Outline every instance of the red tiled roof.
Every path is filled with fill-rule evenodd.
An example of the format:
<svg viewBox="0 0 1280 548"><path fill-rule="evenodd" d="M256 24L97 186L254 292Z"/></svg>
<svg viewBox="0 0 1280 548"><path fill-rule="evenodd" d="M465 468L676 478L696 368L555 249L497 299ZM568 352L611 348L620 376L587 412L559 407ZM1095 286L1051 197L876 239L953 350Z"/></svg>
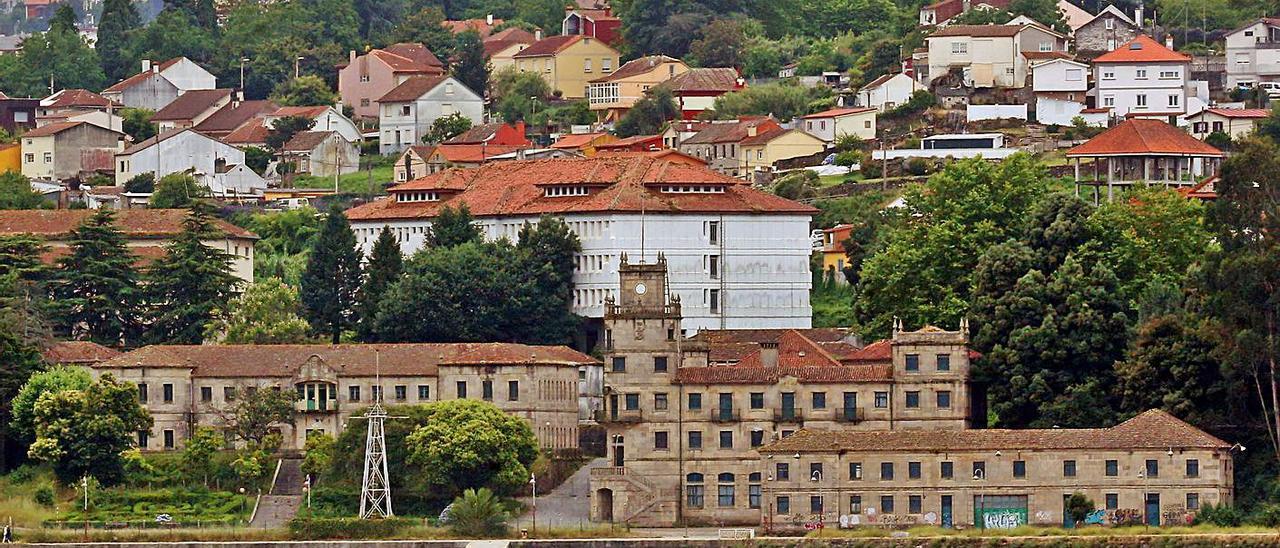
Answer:
<svg viewBox="0 0 1280 548"><path fill-rule="evenodd" d="M82 124L86 124L89 122L79 121L63 121L48 124L28 131L23 134L23 137L44 137L54 135L73 128Z"/></svg>
<svg viewBox="0 0 1280 548"><path fill-rule="evenodd" d="M598 139L604 137L609 134L603 133L586 133L584 134L574 134L564 135L554 143L550 145L550 148L561 149L579 149L590 144Z"/></svg>
<svg viewBox="0 0 1280 548"><path fill-rule="evenodd" d="M993 24L989 25L950 25L931 34L927 37L955 37L959 36L982 37L1013 37L1023 30L1024 26L1020 25L1000 25Z"/></svg>
<svg viewBox="0 0 1280 548"><path fill-rule="evenodd" d="M1039 429L895 430L887 431L865 431L849 430L827 431L805 429L758 449L762 453L884 452L952 451L1037 450L1109 450L1228 449L1231 445L1161 410L1149 410L1118 425L1108 428L1071 429L1067 428Z"/></svg>
<svg viewBox="0 0 1280 548"><path fill-rule="evenodd" d="M113 92L121 92L127 89L143 82L152 75L156 75L177 63L183 59L182 57L176 57L158 64L154 70L140 72L118 82L103 90L104 93Z"/></svg>
<svg viewBox="0 0 1280 548"><path fill-rule="evenodd" d="M409 102L416 100L449 78L447 75L436 75L434 76L417 76L408 78L375 101L380 103Z"/></svg>
<svg viewBox="0 0 1280 548"><path fill-rule="evenodd" d="M1216 183L1220 177L1215 175L1206 178L1192 187L1181 187L1176 190L1186 198L1194 198L1204 200L1216 200L1218 196L1216 189Z"/></svg>
<svg viewBox="0 0 1280 548"><path fill-rule="evenodd" d="M593 83L599 83L615 81L647 73L656 71L662 67L667 63L680 62L680 60L664 55L651 55L638 58L625 63L610 74L590 81Z"/></svg>
<svg viewBox="0 0 1280 548"><path fill-rule="evenodd" d="M1191 136L1184 131L1159 120L1143 119L1134 118L1126 120L1082 144L1067 151L1067 157L1082 156L1134 155L1171 155L1217 157L1225 156L1223 152Z"/></svg>
<svg viewBox="0 0 1280 548"><path fill-rule="evenodd" d="M1162 44L1146 35L1140 35L1135 38L1113 50L1094 59L1093 63L1131 63L1154 62L1190 62L1190 57L1167 48Z"/></svg>
<svg viewBox="0 0 1280 548"><path fill-rule="evenodd" d="M478 32L482 38L490 35L494 27L502 25L505 21L502 19L494 18L492 24L488 23L487 19L447 20L441 23L452 32L456 34L470 30Z"/></svg>
<svg viewBox="0 0 1280 548"><path fill-rule="evenodd" d="M1042 52L1038 51L1024 51L1020 53L1028 60L1063 59L1074 59L1073 55L1067 52L1059 51Z"/></svg>
<svg viewBox="0 0 1280 548"><path fill-rule="evenodd" d="M484 53L486 57L491 57L513 45L526 44L526 42L515 40L484 40L483 45Z"/></svg>
<svg viewBox="0 0 1280 548"><path fill-rule="evenodd" d="M512 133L517 133L524 143L504 143L509 145L520 144L526 145L530 143L523 135L523 122L518 122L514 127L501 122L493 122L472 127L466 131L446 141L445 144L451 145L460 144L479 144L491 141L505 128L510 128Z"/></svg>
<svg viewBox="0 0 1280 548"><path fill-rule="evenodd" d="M352 221L430 218L444 205L466 204L475 216L560 214L564 213L615 211L662 213L702 212L732 212L750 214L813 214L817 209L754 189L738 180L698 166L665 161L645 156L609 156L583 159L569 158L496 162L469 169L451 169L393 187L391 192L439 188L446 183L465 189L452 199L439 202L399 202L386 198L348 210L347 214ZM546 197L542 186L547 184L583 185L599 188L587 196ZM724 185L723 193L663 193L652 186L661 184Z"/></svg>
<svg viewBox="0 0 1280 548"><path fill-rule="evenodd" d="M313 150L327 138L336 132L328 131L303 131L295 134L283 147L283 151L298 152L309 152Z"/></svg>
<svg viewBox="0 0 1280 548"><path fill-rule="evenodd" d="M151 118L152 122L165 121L183 121L190 120L214 107L219 102L229 97L234 91L230 89L208 89L206 90L190 90L180 95L173 101L155 113Z"/></svg>
<svg viewBox="0 0 1280 548"><path fill-rule="evenodd" d="M741 146L762 145L793 131L801 131L778 127L776 128L769 128L759 132L754 136L748 136L737 143Z"/></svg>
<svg viewBox="0 0 1280 548"><path fill-rule="evenodd" d="M522 51L513 56L516 58L554 55L584 38L582 35L561 35L546 38L530 45Z"/></svg>
<svg viewBox="0 0 1280 548"><path fill-rule="evenodd" d="M1270 116L1271 111L1267 109L1240 109L1218 108L1208 108L1201 111L1215 114L1229 118L1266 118Z"/></svg>
<svg viewBox="0 0 1280 548"><path fill-rule="evenodd" d="M0 235L28 234L56 240L66 237L95 212L90 210L6 210L0 211ZM167 239L181 232L183 222L187 214L186 209L131 209L115 212L115 225L128 239ZM214 224L231 237L250 239L258 238L254 233L219 219Z"/></svg>
<svg viewBox="0 0 1280 548"><path fill-rule="evenodd" d="M444 70L437 59L436 64L429 64L418 61L383 50L371 50L368 54L387 64L393 72L402 73L411 73L442 74Z"/></svg>
<svg viewBox="0 0 1280 548"><path fill-rule="evenodd" d="M596 148L601 151L620 150L629 148L634 146L651 144L655 143L661 146L662 135L636 135L629 137L623 138L607 143L597 144Z"/></svg>
<svg viewBox="0 0 1280 548"><path fill-rule="evenodd" d="M44 104L42 100L41 108L61 108L76 107L107 108L112 106L112 102L106 98L96 93L82 89L64 89L45 99L55 98L51 103Z"/></svg>
<svg viewBox="0 0 1280 548"><path fill-rule="evenodd" d="M434 147L428 156L438 151L446 162L460 164L464 163L469 164L482 162L497 155L513 152L527 147L516 145L468 144L457 144L445 143Z"/></svg>
<svg viewBox="0 0 1280 548"><path fill-rule="evenodd" d="M120 351L89 341L58 341L53 343L47 348L42 353L45 362L51 364L94 364L120 355Z"/></svg>
<svg viewBox="0 0 1280 548"><path fill-rule="evenodd" d="M598 146L598 156L625 157L646 157L678 163L703 166L709 165L707 160L698 157L683 153L676 149L666 149L643 151L611 150L603 150Z"/></svg>
<svg viewBox="0 0 1280 548"><path fill-rule="evenodd" d="M279 107L270 101L266 100L253 100L236 103L229 103L194 127L197 131L214 134L227 134L244 124L250 119L276 111Z"/></svg>
<svg viewBox="0 0 1280 548"><path fill-rule="evenodd" d="M1080 113L1087 114L1093 114L1104 113L1108 112L1113 109L1110 107L1098 107L1094 108L1090 108L1082 109Z"/></svg>
<svg viewBox="0 0 1280 548"><path fill-rule="evenodd" d="M491 42L501 42L531 44L537 41L534 34L518 27L510 27L501 31L491 34L483 39L486 45Z"/></svg>
<svg viewBox="0 0 1280 548"><path fill-rule="evenodd" d="M725 93L743 87L739 80L739 75L735 68L692 68L671 78L662 84L678 95L683 92L720 92Z"/></svg>
<svg viewBox="0 0 1280 548"><path fill-rule="evenodd" d="M875 108L834 108L804 116L803 118L809 119L824 118L832 118L875 111Z"/></svg>
<svg viewBox="0 0 1280 548"><path fill-rule="evenodd" d="M143 347L97 364L95 368L147 367L191 369L194 377L256 377L269 378L294 377L301 366L313 357L319 358L343 377L381 375L385 377L416 376L435 376L440 365L512 364L517 365L574 366L600 363L593 358L563 346L537 346L509 343L418 343L414 344L264 345L156 345Z"/></svg>
<svg viewBox="0 0 1280 548"><path fill-rule="evenodd" d="M390 45L380 49L380 51L396 55L426 66L442 68L443 64L435 54L431 52L424 44L403 42Z"/></svg>
<svg viewBox="0 0 1280 548"><path fill-rule="evenodd" d="M330 107L323 105L316 105L314 106L288 106L277 109L271 116L275 117L298 116L309 118L313 118L324 114Z"/></svg>
<svg viewBox="0 0 1280 548"><path fill-rule="evenodd" d="M681 144L711 144L735 142L739 142L748 137L748 128L755 127L758 133L763 132L775 127L780 127L777 122L769 118L753 118L734 121L711 123L697 133L684 140Z"/></svg>
<svg viewBox="0 0 1280 548"><path fill-rule="evenodd" d="M255 145L265 143L266 139L270 132L263 119L255 117L249 120L232 131L223 138L223 141L231 144L244 145Z"/></svg>

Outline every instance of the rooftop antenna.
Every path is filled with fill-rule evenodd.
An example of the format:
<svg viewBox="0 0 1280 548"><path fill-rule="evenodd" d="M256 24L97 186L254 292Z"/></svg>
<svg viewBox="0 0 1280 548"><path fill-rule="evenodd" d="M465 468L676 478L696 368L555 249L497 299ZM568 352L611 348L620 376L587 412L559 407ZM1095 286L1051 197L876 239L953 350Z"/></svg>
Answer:
<svg viewBox="0 0 1280 548"><path fill-rule="evenodd" d="M376 382L373 394L374 404L360 418L367 420L367 428L360 511L360 519L379 519L393 517L386 451L386 444L384 423L387 418L407 418L389 416L382 405L382 395L383 389L380 379L380 350L375 348L375 374Z"/></svg>
<svg viewBox="0 0 1280 548"><path fill-rule="evenodd" d="M645 222L646 220L645 215L646 211L644 205L642 205L641 214L640 241L640 262L644 263L645 257Z"/></svg>

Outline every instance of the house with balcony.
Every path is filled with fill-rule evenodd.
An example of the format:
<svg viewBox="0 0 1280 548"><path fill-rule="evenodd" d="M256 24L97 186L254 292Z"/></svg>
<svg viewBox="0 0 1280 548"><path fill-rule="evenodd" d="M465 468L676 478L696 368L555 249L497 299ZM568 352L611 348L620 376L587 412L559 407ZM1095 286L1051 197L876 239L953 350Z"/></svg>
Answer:
<svg viewBox="0 0 1280 548"><path fill-rule="evenodd" d="M590 81L588 93L588 99L591 110L596 114L599 123L616 123L638 101L645 96L650 89L690 70L683 61L663 55L652 55L635 59L626 63L611 73Z"/></svg>
<svg viewBox="0 0 1280 548"><path fill-rule="evenodd" d="M1176 123L1187 111L1189 76L1191 58L1145 35L1140 36L1093 60L1096 106L1109 109L1114 118L1137 117L1158 119Z"/></svg>
<svg viewBox="0 0 1280 548"><path fill-rule="evenodd" d="M1113 200L1134 184L1160 185L1174 188L1193 187L1205 179L1217 175L1225 153L1199 140L1180 129L1160 120L1134 118L1123 121L1086 142L1067 151L1066 158L1073 163L1076 183L1076 192L1097 203Z"/></svg>
<svg viewBox="0 0 1280 548"><path fill-rule="evenodd" d="M1226 86L1231 87L1251 87L1262 82L1280 81L1280 18L1262 17L1230 32L1225 36L1226 66L1227 77Z"/></svg>
<svg viewBox="0 0 1280 548"><path fill-rule="evenodd" d="M565 99L582 99L587 97L590 82L604 75L612 74L619 66L620 53L602 40L586 35L563 35L549 37L532 44L512 57L519 72L534 72L543 77L553 91L558 91Z"/></svg>
<svg viewBox="0 0 1280 548"><path fill-rule="evenodd" d="M1066 37L1041 25L1025 24L1021 25L949 25L928 36L927 70L922 81L928 87L941 77L954 76L964 86L974 88L1008 88L1019 89L1025 87L1029 68L1029 58L1023 53L1048 54L1065 52L1067 48Z"/></svg>

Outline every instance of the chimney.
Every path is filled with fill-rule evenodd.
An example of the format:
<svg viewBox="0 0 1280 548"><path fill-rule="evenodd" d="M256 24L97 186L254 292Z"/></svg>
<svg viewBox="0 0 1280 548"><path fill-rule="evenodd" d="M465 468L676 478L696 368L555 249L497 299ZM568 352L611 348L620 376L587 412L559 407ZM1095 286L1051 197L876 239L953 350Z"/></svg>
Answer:
<svg viewBox="0 0 1280 548"><path fill-rule="evenodd" d="M486 24L491 27L494 23L494 18L492 14L488 14L486 17Z"/></svg>
<svg viewBox="0 0 1280 548"><path fill-rule="evenodd" d="M356 60L357 56L357 52L354 50L349 50L349 64L354 64Z"/></svg>
<svg viewBox="0 0 1280 548"><path fill-rule="evenodd" d="M1140 3L1135 9L1134 17L1135 23L1140 30L1144 23L1143 21L1144 15L1144 6Z"/></svg>
<svg viewBox="0 0 1280 548"><path fill-rule="evenodd" d="M541 41L543 38L543 33L542 29L538 28L539 29L535 29L534 35L535 37L535 41Z"/></svg>
<svg viewBox="0 0 1280 548"><path fill-rule="evenodd" d="M775 341L776 342L764 342L760 343L760 353L762 365L765 367L778 367L779 349L779 343Z"/></svg>
<svg viewBox="0 0 1280 548"><path fill-rule="evenodd" d="M1174 48L1174 38L1172 33L1167 33L1165 39L1165 47L1171 50L1175 49Z"/></svg>
<svg viewBox="0 0 1280 548"><path fill-rule="evenodd" d="M142 72L150 72L152 69L152 63L150 59L143 59L141 62Z"/></svg>

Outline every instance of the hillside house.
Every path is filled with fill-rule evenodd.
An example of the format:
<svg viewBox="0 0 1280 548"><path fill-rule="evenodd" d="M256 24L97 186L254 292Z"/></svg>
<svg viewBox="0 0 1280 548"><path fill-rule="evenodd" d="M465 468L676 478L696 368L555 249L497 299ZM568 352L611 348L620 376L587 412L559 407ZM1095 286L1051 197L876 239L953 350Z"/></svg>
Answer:
<svg viewBox="0 0 1280 548"><path fill-rule="evenodd" d="M160 63L154 63L150 60L143 60L140 72L110 86L102 91L102 96L126 107L159 111L185 93L195 90L208 90L216 88L216 77L200 66L186 57L177 57Z"/></svg>
<svg viewBox="0 0 1280 548"><path fill-rule="evenodd" d="M763 133L781 128L777 121L766 117L733 120L713 121L691 136L681 139L677 146L680 152L705 160L713 171L733 177L747 176L748 172L744 170L745 162L742 157L740 145L743 140Z"/></svg>
<svg viewBox="0 0 1280 548"><path fill-rule="evenodd" d="M1280 81L1280 18L1262 17L1231 31L1225 36L1227 87L1251 87L1262 82Z"/></svg>
<svg viewBox="0 0 1280 548"><path fill-rule="evenodd" d="M125 138L123 133L81 121L67 121L48 124L26 132L21 139L22 163L21 171L24 176L43 181L59 182L75 179L81 179L93 174L113 172L113 155L124 147Z"/></svg>
<svg viewBox="0 0 1280 548"><path fill-rule="evenodd" d="M829 144L834 142L844 135L855 136L863 140L873 140L877 138L876 127L877 109L869 107L855 107L851 108L834 108L801 117L803 130L807 133Z"/></svg>
<svg viewBox="0 0 1280 548"><path fill-rule="evenodd" d="M1135 18L1131 18L1113 5L1108 5L1083 25L1075 30L1073 36L1077 56L1083 60L1089 60L1116 49L1121 45L1131 41L1141 34L1141 23L1142 11L1140 7L1135 13Z"/></svg>
<svg viewBox="0 0 1280 548"><path fill-rule="evenodd" d="M745 81L734 68L707 68L695 67L677 75L661 84L670 90L681 112L682 119L689 120L697 118L703 111L714 110L715 99L725 94L744 88Z"/></svg>
<svg viewBox="0 0 1280 548"><path fill-rule="evenodd" d="M961 83L968 87L981 88L1021 88L1025 86L1030 62L1023 52L1049 53L1066 51L1067 42L1063 35L1038 25L950 25L928 36L928 67L926 85L955 71L959 73Z"/></svg>
<svg viewBox="0 0 1280 548"><path fill-rule="evenodd" d="M1074 118L1081 115L1086 106L1086 97L1089 86L1088 77L1090 68L1087 64L1063 58L1035 62L1031 67L1033 87L1036 103L1036 121L1043 124L1071 125Z"/></svg>
<svg viewBox="0 0 1280 548"><path fill-rule="evenodd" d="M873 108L880 112L890 110L907 102L915 92L924 89L915 79L904 73L893 73L883 75L860 87L855 98L855 106Z"/></svg>
<svg viewBox="0 0 1280 548"><path fill-rule="evenodd" d="M1091 191L1093 203L1115 200L1118 189L1122 191L1140 182L1177 188L1194 186L1205 178L1217 175L1221 162L1226 157L1223 152L1189 135L1184 131L1160 120L1144 119L1127 119L1086 142L1067 151L1066 156L1074 165L1077 194Z"/></svg>
<svg viewBox="0 0 1280 548"><path fill-rule="evenodd" d="M353 50L349 52L348 61L338 69L338 89L342 104L354 108L355 118L378 119L379 109L375 101L409 78L417 76L437 76L445 73L442 62L423 45L412 43L397 43L359 55Z"/></svg>
<svg viewBox="0 0 1280 548"><path fill-rule="evenodd" d="M1253 133L1259 123L1271 115L1271 111L1266 109L1245 109L1207 108L1195 114L1187 116L1186 120L1190 125L1190 133L1195 137L1202 140L1212 133L1222 133L1234 139L1239 139Z"/></svg>
<svg viewBox="0 0 1280 548"><path fill-rule="evenodd" d="M1187 93L1190 57L1177 52L1145 35L1140 36L1093 60L1096 106L1111 109L1112 116L1119 118L1136 116L1162 119L1173 122L1187 112Z"/></svg>
<svg viewBox="0 0 1280 548"><path fill-rule="evenodd" d="M211 89L207 90L193 90L182 94L163 108L153 114L150 122L155 124L159 133L175 129L188 128L196 126L232 102L234 97L234 91L230 89Z"/></svg>
<svg viewBox="0 0 1280 548"><path fill-rule="evenodd" d="M293 163L296 167L295 173L323 177L330 177L352 173L359 171L359 150L356 145L346 140L337 131L307 131L298 133L281 148L282 161Z"/></svg>
<svg viewBox="0 0 1280 548"><path fill-rule="evenodd" d="M409 146L420 144L437 119L459 113L476 125L483 123L484 111L484 97L450 76L420 76L407 79L377 100L379 108L380 153L385 155L397 153Z"/></svg>
<svg viewBox="0 0 1280 548"><path fill-rule="evenodd" d="M564 35L545 38L529 46L513 56L517 69L522 72L535 72L544 78L553 91L559 91L564 98L575 99L586 98L590 81L613 72L619 65L620 53L601 40L583 35Z"/></svg>
<svg viewBox="0 0 1280 548"><path fill-rule="evenodd" d="M227 166L243 165L245 161L244 152L237 147L189 128L180 128L162 132L150 138L133 144L115 156L115 182L122 185L139 174L152 173L157 180L169 174L187 172L199 176L210 176L225 170Z"/></svg>
<svg viewBox="0 0 1280 548"><path fill-rule="evenodd" d="M610 74L591 80L589 84L588 97L590 108L597 116L597 121L601 123L616 123L638 101L644 97L650 89L688 71L688 67L683 61L663 55L651 55L642 57L629 61Z"/></svg>

